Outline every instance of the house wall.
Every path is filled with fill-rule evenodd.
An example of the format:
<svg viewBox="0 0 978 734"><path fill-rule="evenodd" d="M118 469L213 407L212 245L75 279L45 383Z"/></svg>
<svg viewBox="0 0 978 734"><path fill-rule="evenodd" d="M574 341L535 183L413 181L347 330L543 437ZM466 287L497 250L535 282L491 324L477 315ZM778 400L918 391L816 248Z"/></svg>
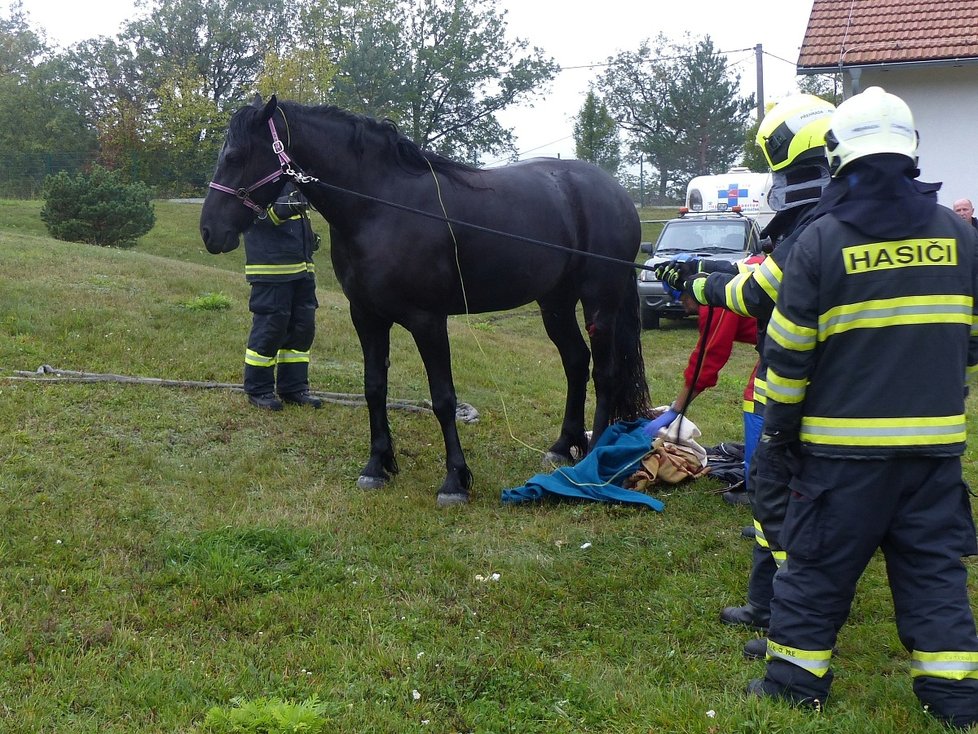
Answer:
<svg viewBox="0 0 978 734"><path fill-rule="evenodd" d="M939 202L949 207L957 198L970 198L978 207L978 154L975 149L975 126L978 121L978 64L970 63L961 66L943 65L870 67L859 70L858 89L862 90L869 86L879 86L905 100L912 110L920 138L919 149L921 181L943 181L939 195ZM852 78L846 75L846 95L851 94Z"/></svg>

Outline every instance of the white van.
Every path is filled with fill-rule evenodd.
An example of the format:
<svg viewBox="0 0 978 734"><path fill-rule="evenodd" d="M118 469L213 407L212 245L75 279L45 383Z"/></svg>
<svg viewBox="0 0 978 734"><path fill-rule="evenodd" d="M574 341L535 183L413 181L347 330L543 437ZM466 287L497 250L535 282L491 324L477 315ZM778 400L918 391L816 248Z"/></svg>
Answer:
<svg viewBox="0 0 978 734"><path fill-rule="evenodd" d="M743 167L734 167L724 174L696 176L688 183L685 206L691 212L718 211L728 211L738 206L743 214L756 220L762 229L774 215L767 202L767 193L771 183L771 173L757 173Z"/></svg>

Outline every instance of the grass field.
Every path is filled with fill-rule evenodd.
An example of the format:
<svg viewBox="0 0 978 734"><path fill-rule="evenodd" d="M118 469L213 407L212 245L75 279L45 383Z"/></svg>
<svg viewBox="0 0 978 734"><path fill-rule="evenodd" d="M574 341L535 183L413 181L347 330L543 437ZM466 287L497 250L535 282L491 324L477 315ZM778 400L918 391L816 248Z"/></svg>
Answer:
<svg viewBox="0 0 978 734"><path fill-rule="evenodd" d="M46 364L63 369L198 381L239 382L250 319L241 251L215 257L205 252L197 234L198 205L157 202L157 226L132 250L120 251L49 240L34 202L0 201L0 559L0 732L243 732L206 715L272 699L315 707L322 732L684 732L708 734L762 732L939 732L911 693L908 658L897 637L881 562L873 562L839 642L833 695L821 716L746 698L741 691L764 667L739 655L750 633L718 623L719 609L743 601L751 547L739 535L750 514L720 501L717 481L705 479L663 492L664 513L600 504L501 505L500 492L532 477L556 432L563 400L562 369L534 308L450 321L458 398L478 408L481 421L459 427L476 482L471 505L438 511L433 498L443 474L443 444L433 416L395 411L391 417L402 472L388 488L366 493L355 488L368 444L366 409L329 404L321 410L255 411L234 391L117 384L44 384L14 376ZM320 302L310 381L316 390L359 393L363 376L359 347L325 250L317 257ZM716 388L699 398L690 411L707 445L741 438L739 394L755 354L740 344ZM643 334L648 375L657 404L672 400L697 332L690 320ZM390 397L426 399L425 375L408 334L394 328ZM216 292L231 302L226 310L195 310L187 304ZM977 477L973 449L964 462L971 482ZM642 218L661 219L671 211L648 212Z"/></svg>

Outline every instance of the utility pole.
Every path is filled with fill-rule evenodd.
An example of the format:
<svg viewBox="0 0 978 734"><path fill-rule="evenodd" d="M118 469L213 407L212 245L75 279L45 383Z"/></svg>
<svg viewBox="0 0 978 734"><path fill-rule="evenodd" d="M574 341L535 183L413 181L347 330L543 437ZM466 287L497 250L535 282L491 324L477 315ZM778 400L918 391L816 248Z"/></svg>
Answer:
<svg viewBox="0 0 978 734"><path fill-rule="evenodd" d="M762 120L765 114L765 109L763 83L763 55L762 44L758 43L755 47L756 68L757 106L757 119Z"/></svg>
<svg viewBox="0 0 978 734"><path fill-rule="evenodd" d="M644 182L644 153L640 154L640 158L639 162L640 166L639 185L640 203L640 207L645 207Z"/></svg>

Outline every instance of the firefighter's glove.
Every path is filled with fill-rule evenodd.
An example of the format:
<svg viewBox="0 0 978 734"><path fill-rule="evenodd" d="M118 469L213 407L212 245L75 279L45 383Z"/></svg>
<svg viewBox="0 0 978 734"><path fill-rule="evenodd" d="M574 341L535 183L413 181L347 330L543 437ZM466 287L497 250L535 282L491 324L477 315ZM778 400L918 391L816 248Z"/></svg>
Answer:
<svg viewBox="0 0 978 734"><path fill-rule="evenodd" d="M674 259L664 264L662 267L660 278L664 284L674 291L682 291L687 280L699 271L699 266L700 260L697 258L689 258L687 259Z"/></svg>
<svg viewBox="0 0 978 734"><path fill-rule="evenodd" d="M269 209L273 223L278 224L287 219L304 215L310 206L306 201L300 199L294 192L288 199L281 201L276 201Z"/></svg>
<svg viewBox="0 0 978 734"><path fill-rule="evenodd" d="M685 288L693 297L698 302L704 305L708 305L707 297L705 292L708 273L702 272L694 275L686 281Z"/></svg>
<svg viewBox="0 0 978 734"><path fill-rule="evenodd" d="M772 551L781 551L784 547L779 537L782 528L790 494L789 486L793 477L797 474L800 466L799 444L796 435L777 432L765 432L761 437L751 459L748 481L753 516L763 527L766 540Z"/></svg>

